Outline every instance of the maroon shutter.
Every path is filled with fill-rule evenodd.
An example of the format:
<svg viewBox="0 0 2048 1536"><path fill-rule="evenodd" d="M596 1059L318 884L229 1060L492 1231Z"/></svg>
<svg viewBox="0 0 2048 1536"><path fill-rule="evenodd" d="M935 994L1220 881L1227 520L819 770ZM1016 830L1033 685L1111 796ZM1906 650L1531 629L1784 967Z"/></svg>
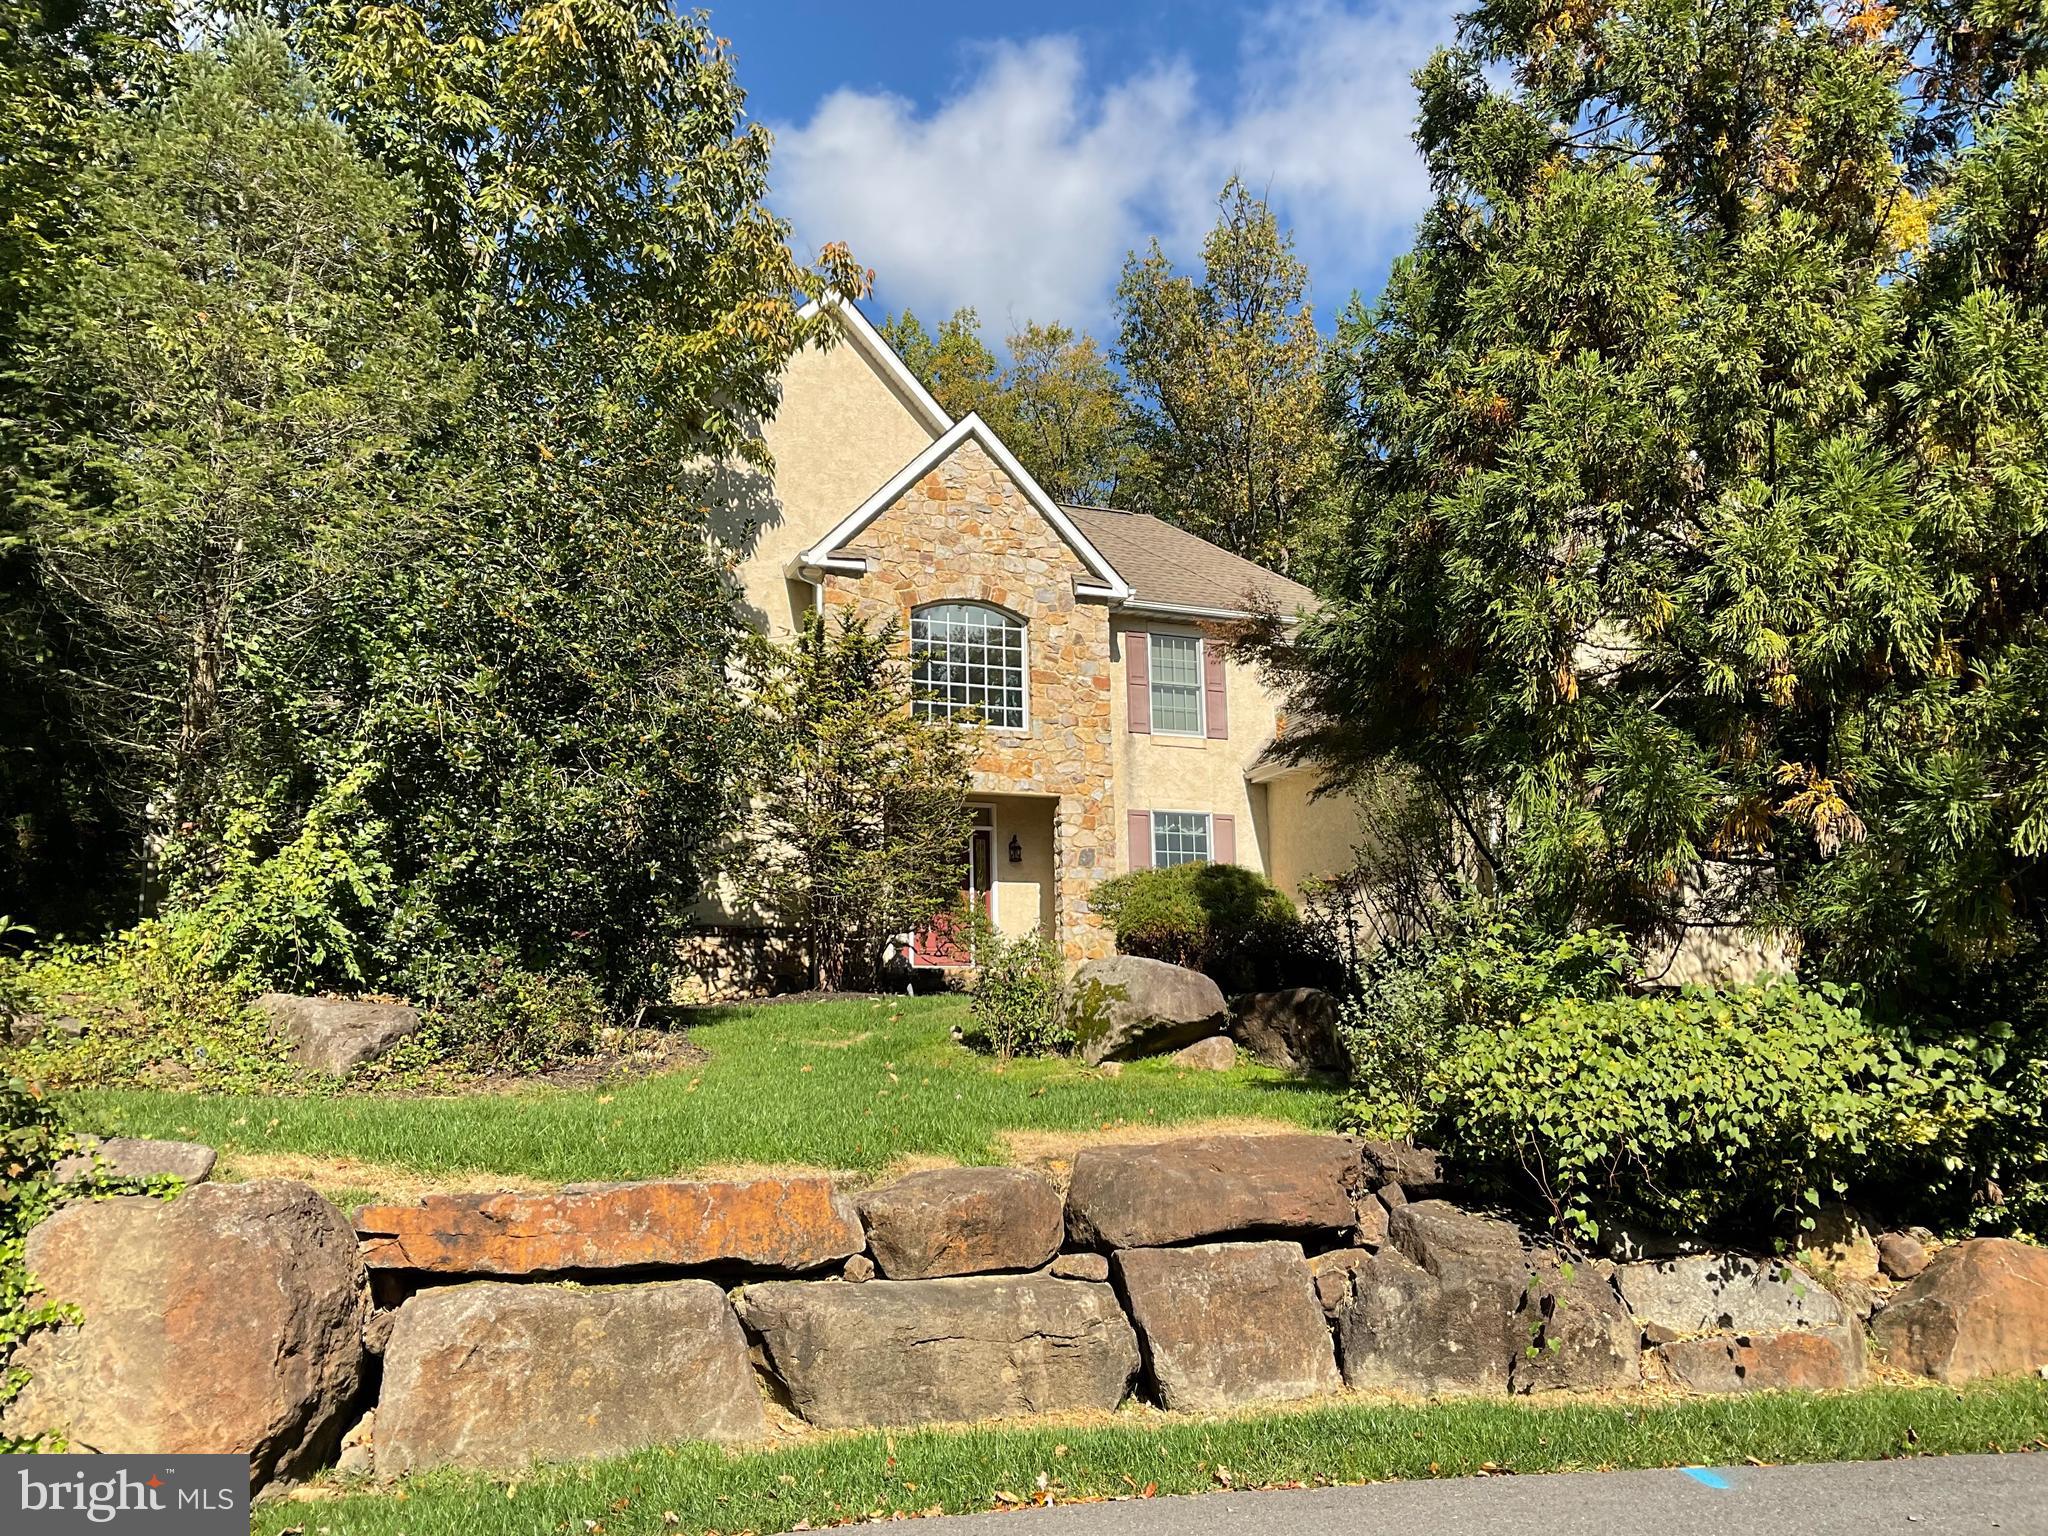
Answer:
<svg viewBox="0 0 2048 1536"><path fill-rule="evenodd" d="M1149 662L1149 633L1132 631L1124 636L1127 679L1127 714L1129 731L1134 734L1151 734Z"/></svg>
<svg viewBox="0 0 2048 1536"><path fill-rule="evenodd" d="M1217 814L1212 816L1212 837L1211 862L1226 865L1236 863L1234 816Z"/></svg>
<svg viewBox="0 0 2048 1536"><path fill-rule="evenodd" d="M1206 736L1211 739L1225 739L1229 735L1225 659L1222 650L1214 641L1205 640L1202 645L1206 702Z"/></svg>
<svg viewBox="0 0 2048 1536"><path fill-rule="evenodd" d="M1152 838L1150 813L1143 811L1132 811L1127 814L1127 821L1130 846L1129 867L1133 870L1148 869L1152 867Z"/></svg>

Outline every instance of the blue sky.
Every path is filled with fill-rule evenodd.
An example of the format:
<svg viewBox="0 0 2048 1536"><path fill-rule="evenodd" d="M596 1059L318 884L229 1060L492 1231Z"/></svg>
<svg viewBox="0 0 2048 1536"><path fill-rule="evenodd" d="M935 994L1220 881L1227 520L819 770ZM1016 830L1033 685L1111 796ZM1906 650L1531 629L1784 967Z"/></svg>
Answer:
<svg viewBox="0 0 2048 1536"><path fill-rule="evenodd" d="M805 247L843 238L877 275L876 310L912 306L930 321L971 303L993 342L1026 319L1061 319L1109 337L1114 287L1126 253L1156 236L1178 263L1196 257L1224 178L1235 172L1270 197L1310 266L1318 315L1324 324L1355 287L1374 294L1427 198L1427 184L1409 138L1414 108L1409 76L1449 34L1460 0L1312 0L1308 3L1137 0L826 5L783 0L714 4L712 27L733 41L752 113L777 133L771 200Z"/></svg>

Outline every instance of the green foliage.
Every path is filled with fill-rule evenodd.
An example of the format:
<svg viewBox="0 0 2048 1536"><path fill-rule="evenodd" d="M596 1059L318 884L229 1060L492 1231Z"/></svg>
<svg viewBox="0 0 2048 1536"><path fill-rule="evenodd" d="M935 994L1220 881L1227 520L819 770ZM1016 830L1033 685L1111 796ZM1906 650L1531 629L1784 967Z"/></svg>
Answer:
<svg viewBox="0 0 2048 1536"><path fill-rule="evenodd" d="M14 1350L31 1335L75 1317L75 1309L48 1300L34 1301L33 1277L25 1269L24 1247L28 1231L54 1207L58 1195L51 1177L56 1161L76 1147L55 1107L32 1086L10 1074L0 1073L0 1413L18 1395L28 1379L25 1371L10 1362ZM0 1434L0 1454L19 1454L45 1447L45 1436L35 1433Z"/></svg>
<svg viewBox="0 0 2048 1536"><path fill-rule="evenodd" d="M246 1007L254 989L247 978L217 970L218 938L212 914L185 913L149 920L98 944L60 943L26 957L19 974L29 1011L44 1021L42 1027L6 1052L7 1069L48 1090L134 1083L151 1083L223 1090L286 1084L292 1076L283 1044L272 1029Z"/></svg>
<svg viewBox="0 0 2048 1536"><path fill-rule="evenodd" d="M219 882L176 909L175 929L196 939L193 965L219 975L263 981L288 990L313 990L326 983L362 983L366 957L361 935L388 901L391 871L385 860L386 828L365 810L364 793L375 775L363 766L330 788L310 807L288 841L280 842L270 821L277 801L231 809L224 819L217 848L209 853L219 869Z"/></svg>
<svg viewBox="0 0 2048 1536"><path fill-rule="evenodd" d="M1063 1055L1074 1047L1074 1038L1061 1007L1064 965L1056 943L1036 930L1027 936L1007 938L991 928L977 937L975 948L976 973L970 1006L980 1037L1002 1061L1017 1055Z"/></svg>
<svg viewBox="0 0 2048 1536"><path fill-rule="evenodd" d="M1588 9L1484 2L1419 76L1419 130L1436 197L1375 308L1353 307L1339 326L1352 549L1330 603L1278 652L1301 752L1342 780L1393 760L1437 794L1489 877L1540 904L1555 925L1614 919L1641 933L1692 915L1752 917L1797 928L1811 973L1941 998L1972 967L2032 948L2048 909L2040 830L2048 772L2048 635L2035 594L2048 578L2048 328L2038 251L2048 205L2048 80L2033 74L2045 32L2036 7L1650 0Z"/></svg>
<svg viewBox="0 0 2048 1536"><path fill-rule="evenodd" d="M1796 1239L1822 1201L1960 1161L1971 1133L1994 1108L1971 1062L1941 1047L1919 1047L1868 1020L1838 989L1778 981L1713 993L1552 997L1503 1025L1463 1027L1423 1072L1413 1129L1494 1191L1545 1211L1557 1227L1587 1240L1622 1222L1697 1239ZM1359 1110L1366 1125L1383 1119L1369 1087Z"/></svg>
<svg viewBox="0 0 2048 1536"><path fill-rule="evenodd" d="M815 986L872 975L893 935L922 930L959 900L963 855L970 836L968 765L976 737L948 720L928 720L916 714L908 665L895 622L872 627L843 612L832 624L816 613L793 643L759 642L750 653L750 683L758 752L757 790L740 870L746 892L773 920L799 935Z"/></svg>
<svg viewBox="0 0 2048 1536"><path fill-rule="evenodd" d="M135 65L147 29L91 8L67 32L9 11L0 20L0 72L25 86L0 117L0 174L42 199L0 233L6 401L0 409L0 726L25 707L36 729L0 732L0 891L60 862L78 900L37 889L38 913L96 916L116 899L165 926L145 937L231 982L407 989L482 954L537 976L591 975L612 1009L660 994L717 841L739 810L749 731L729 681L741 627L724 548L744 543L767 465L759 434L782 363L830 323L802 317L795 295L861 291L862 275L838 246L808 270L764 206L768 137L746 123L730 59L701 18L641 0L577 0L572 10L422 2L380 8L318 3L291 9L288 29L194 21L155 69ZM11 241L34 244L38 260L16 269Z"/></svg>
<svg viewBox="0 0 2048 1536"><path fill-rule="evenodd" d="M606 1001L590 978L582 973L547 974L525 971L497 956L485 955L452 962L420 990L426 1018L422 1030L377 1066L378 1075L399 1076L418 1069L479 1075L539 1072L595 1054L608 1027Z"/></svg>
<svg viewBox="0 0 2048 1536"><path fill-rule="evenodd" d="M296 766L278 759L276 736L297 700L277 695L278 678L303 675L335 641L331 596L380 551L398 503L419 496L431 479L424 445L458 388L432 297L417 281L406 225L417 216L406 191L365 160L314 102L275 32L237 31L223 50L182 54L164 99L113 122L82 201L82 260L38 312L26 348L57 401L77 403L30 462L34 544L71 632L67 693L97 740L135 825L186 855L159 880L185 886L220 877L209 855L250 784Z"/></svg>
<svg viewBox="0 0 2048 1536"><path fill-rule="evenodd" d="M0 234L0 827L0 909L26 915L46 931L99 919L128 892L123 881L79 878L120 858L119 822L95 755L54 673L67 636L47 597L27 534L34 517L25 489L29 455L41 445L54 382L29 364L25 344L48 292L61 287L81 256L75 241L89 169L102 152L97 130L107 109L157 77L169 29L168 17L153 4L48 3L44 0L6 0L0 7Z"/></svg>
<svg viewBox="0 0 2048 1536"><path fill-rule="evenodd" d="M1155 239L1144 259L1132 253L1117 290L1121 313L1120 356L1140 418L1135 437L1142 456L1130 478L1129 505L1174 521L1242 556L1298 576L1316 577L1332 555L1337 523L1331 498L1335 453L1321 340L1307 296L1309 275L1265 202L1234 177L1220 194L1218 223L1204 240L1201 278L1177 274Z"/></svg>
<svg viewBox="0 0 2048 1536"><path fill-rule="evenodd" d="M1238 865L1190 863L1131 872L1102 883L1089 900L1114 932L1118 951L1202 970L1230 992L1322 983L1327 963L1305 931L1290 900L1258 872Z"/></svg>
<svg viewBox="0 0 2048 1536"><path fill-rule="evenodd" d="M1448 919L1443 933L1429 939L1384 947L1362 968L1353 992L1340 1007L1340 1030L1361 1091L1353 1105L1354 1119L1372 1135L1399 1139L1419 1137L1430 1120L1437 1077L1459 1053L1469 1032L1497 1035L1512 1029L1540 1008L1563 997L1602 999L1619 996L1635 974L1634 960L1626 938L1614 930L1583 930L1553 940L1491 904L1467 901Z"/></svg>

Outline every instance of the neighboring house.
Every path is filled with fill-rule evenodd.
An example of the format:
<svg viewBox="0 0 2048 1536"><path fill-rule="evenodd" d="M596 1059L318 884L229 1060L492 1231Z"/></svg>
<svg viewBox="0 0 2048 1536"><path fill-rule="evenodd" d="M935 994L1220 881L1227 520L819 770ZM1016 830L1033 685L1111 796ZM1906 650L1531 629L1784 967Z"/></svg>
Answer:
<svg viewBox="0 0 2048 1536"><path fill-rule="evenodd" d="M780 409L763 434L776 463L749 529L734 532L738 579L755 622L772 637L792 634L813 610L899 621L927 710L984 723L984 747L975 766L975 833L962 858L962 887L1004 933L1047 932L1071 964L1114 949L1089 897L1099 882L1130 869L1195 860L1244 864L1296 894L1305 879L1348 867L1357 830L1346 802L1311 799L1312 777L1274 765L1267 754L1279 727L1278 700L1250 667L1228 660L1220 637L1259 603L1291 616L1313 604L1309 590L1150 516L1054 503L979 418L951 419L851 303L832 302L844 343L799 354L785 371ZM966 964L971 957L927 935L919 963Z"/></svg>

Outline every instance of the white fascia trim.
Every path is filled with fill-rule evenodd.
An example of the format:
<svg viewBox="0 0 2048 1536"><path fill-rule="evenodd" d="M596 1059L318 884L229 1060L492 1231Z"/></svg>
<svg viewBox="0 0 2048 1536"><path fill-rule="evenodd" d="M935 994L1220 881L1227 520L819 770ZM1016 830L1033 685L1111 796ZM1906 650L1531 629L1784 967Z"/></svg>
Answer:
<svg viewBox="0 0 2048 1536"><path fill-rule="evenodd" d="M947 458L971 436L1022 490L1032 506L1049 522L1100 583L1086 590L1086 595L1097 595L1113 603L1128 602L1133 590L976 413L969 413L902 468L856 509L798 557L800 563L827 568L832 559L831 552L852 540L908 488Z"/></svg>
<svg viewBox="0 0 2048 1536"><path fill-rule="evenodd" d="M1221 608L1156 601L1148 601L1134 597L1124 604L1121 611L1128 614L1190 619L1245 620L1257 617L1251 610ZM1299 623L1300 613L1281 615L1280 622L1288 624Z"/></svg>
<svg viewBox="0 0 2048 1536"><path fill-rule="evenodd" d="M820 299L809 302L799 311L799 319L810 320L828 309L840 323L841 328L860 354L889 380L898 392L902 394L929 430L937 436L953 428L955 422L905 364L899 355L855 304L834 289Z"/></svg>
<svg viewBox="0 0 2048 1536"><path fill-rule="evenodd" d="M1247 783L1257 785L1266 784L1298 774L1311 771L1308 765L1268 759L1263 754L1244 770Z"/></svg>

